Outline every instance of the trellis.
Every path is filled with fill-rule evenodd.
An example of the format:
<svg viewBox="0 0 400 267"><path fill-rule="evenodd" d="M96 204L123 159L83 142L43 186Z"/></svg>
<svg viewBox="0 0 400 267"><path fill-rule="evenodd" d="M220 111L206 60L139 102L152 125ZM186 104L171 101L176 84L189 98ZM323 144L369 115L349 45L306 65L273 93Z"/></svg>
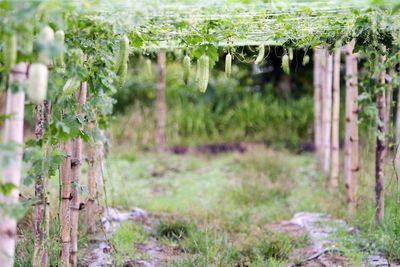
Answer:
<svg viewBox="0 0 400 267"><path fill-rule="evenodd" d="M292 48L309 49L318 47L316 54L322 54L325 59L333 60L327 53L327 48L333 50L354 40L356 45L375 49L381 53L386 49L387 44L390 53L396 53L400 45L400 15L391 13L391 9L396 5L396 1L386 1L378 8L366 1L361 0L297 1L246 2L225 0L203 1L168 1L142 0L129 2L105 0L95 4L83 1L68 1L46 0L39 4L39 8L29 13L24 13L29 6L29 1L21 3L10 1L14 9L7 10L7 1L0 2L0 25L9 27L0 27L0 34L9 34L19 28L30 28L30 23L62 25L63 20L76 19L77 29L73 29L67 44L72 47L89 48L84 45L99 45L105 56L100 62L105 70L101 75L113 75L108 59L112 51L108 45L117 43L120 36L127 34L132 45L131 52L149 53L165 50L183 49L196 58L201 54L213 53L218 55L218 49L229 51L239 46L283 46L287 49ZM356 80L357 60L351 46L347 46L346 66L352 79L348 79L347 91L356 91ZM12 123L22 124L22 115L17 118L7 120L7 142L17 136L16 143L22 143L22 127L12 127ZM61 242L66 245L63 266L68 266L70 233L69 224L61 228ZM28 64L22 63L4 71L5 76L10 71L10 80L16 80L17 76L26 71ZM112 78L106 77L99 82L95 73L92 77L88 77L88 86L113 87L107 83ZM10 224L6 225L11 219L5 218L9 221L0 220L1 235L15 232L15 220ZM7 240L0 243L0 249L6 248L6 252L13 256L15 237L7 236ZM357 122L354 116L347 136L353 148L359 132L354 132ZM20 181L20 169L17 164L7 166L8 171L13 171L12 182L18 185ZM322 75L332 75L332 62L322 72L317 59L315 71ZM315 84L315 92L321 94L332 87L320 81ZM70 211L69 198L69 185L61 190L65 194L61 198L66 201L64 209ZM71 158L67 157L63 162L62 172L71 173ZM12 259L0 254L0 266L12 266ZM87 24L105 26L93 35L87 28ZM349 175L358 171L358 162L352 161L348 170ZM15 203L18 190L14 189L11 196L2 203ZM355 204L353 188L347 193L352 210ZM357 113L357 104L352 104L348 113ZM54 14L61 22L47 18L47 13ZM89 51L89 64L98 51ZM18 100L23 92L10 97L9 101ZM319 155L330 155L320 147L317 147ZM370 23L372 27L359 28L361 23ZM385 149L385 142L378 138L378 144ZM381 83L385 82L383 69L381 71ZM165 62L163 51L158 62ZM382 161L385 153L379 151L379 157ZM383 97L381 92L379 104L384 104ZM382 198L378 205L382 213ZM382 218L383 213L376 217L379 222ZM81 82L81 86L86 87L86 80ZM19 112L24 102L19 101ZM104 36L116 40L103 40ZM349 177L348 185L352 183L353 178ZM80 162L78 153L74 160ZM76 255L71 264L76 265ZM90 88L96 90L103 91L103 88ZM8 112L14 111L10 104ZM73 208L77 213L77 202ZM106 88L108 93L112 92L111 88ZM384 129L379 128L380 133L384 133ZM27 56L24 60L35 58ZM350 94L354 100L357 95ZM76 246L71 251L76 253ZM79 41L88 42L81 45ZM383 114L381 106L379 114ZM384 194L381 189L380 198ZM65 144L72 142L68 139ZM377 180L384 178L380 175ZM82 35L75 36L76 32Z"/></svg>
<svg viewBox="0 0 400 267"><path fill-rule="evenodd" d="M372 6L366 1L361 0L345 1L332 0L328 1L275 1L265 3L259 2L248 4L243 4L238 1L190 1L170 1L163 3L156 1L137 1L129 3L110 3L101 5L93 15L88 14L90 19L104 21L115 26L118 31L148 35L141 48L153 50L160 49L189 48L204 44L212 44L218 47L240 46L277 45L285 45L304 48L324 44L333 33L340 38L353 34L355 19L359 13L369 13ZM205 34L198 30L205 26L211 27L210 33ZM190 43L184 40L197 35L200 39ZM388 8L394 5L395 1L386 1L383 6ZM398 20L399 16L393 16L393 20ZM212 35L211 39L206 38Z"/></svg>

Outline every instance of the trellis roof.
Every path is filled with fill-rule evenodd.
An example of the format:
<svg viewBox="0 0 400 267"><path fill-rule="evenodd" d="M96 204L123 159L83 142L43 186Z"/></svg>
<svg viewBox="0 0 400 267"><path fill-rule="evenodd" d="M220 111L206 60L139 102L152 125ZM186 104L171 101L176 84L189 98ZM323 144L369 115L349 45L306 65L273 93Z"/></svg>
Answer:
<svg viewBox="0 0 400 267"><path fill-rule="evenodd" d="M205 44L212 44L216 46L271 45L289 44L293 46L303 47L305 43L313 45L325 42L324 38L338 38L349 35L354 29L356 18L359 14L371 12L371 7L375 7L369 1L361 0L295 1L270 1L272 2L215 0L203 1L165 1L140 0L136 1L104 1L92 8L97 10L89 15L93 19L98 19L109 22L122 31L127 31L138 35L144 41L143 46L149 49L189 47ZM395 1L386 1L381 3L381 7L390 8L395 5ZM398 29L399 16L393 16L393 20L398 23L395 29Z"/></svg>

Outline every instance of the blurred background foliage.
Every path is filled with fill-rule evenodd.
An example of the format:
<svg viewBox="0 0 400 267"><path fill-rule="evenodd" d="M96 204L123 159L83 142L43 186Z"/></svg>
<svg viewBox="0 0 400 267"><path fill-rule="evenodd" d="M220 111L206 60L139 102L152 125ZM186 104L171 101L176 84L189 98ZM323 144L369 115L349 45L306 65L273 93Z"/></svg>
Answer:
<svg viewBox="0 0 400 267"><path fill-rule="evenodd" d="M212 71L208 88L205 94L199 92L194 82L196 70L196 64L192 61L191 78L188 85L183 84L182 73L182 53L168 53L166 98L168 110L167 115L166 138L169 145L191 144L225 142L262 142L277 147L284 147L295 149L302 143L311 142L313 125L313 106L312 63L302 67L304 51L295 51L293 60L291 64L291 75L286 75L281 69L281 59L283 52L281 48L277 47L270 50L262 65L258 66L244 62L240 62L238 57L234 58L231 78L226 78L224 71L224 57L222 53L219 61ZM132 143L143 148L151 148L154 143L156 117L155 110L158 71L156 63L156 54L131 58L127 84L116 93L115 119L111 128L112 135L120 143ZM145 60L149 58L153 61L151 74L147 69ZM243 54L255 55L251 48L243 48Z"/></svg>

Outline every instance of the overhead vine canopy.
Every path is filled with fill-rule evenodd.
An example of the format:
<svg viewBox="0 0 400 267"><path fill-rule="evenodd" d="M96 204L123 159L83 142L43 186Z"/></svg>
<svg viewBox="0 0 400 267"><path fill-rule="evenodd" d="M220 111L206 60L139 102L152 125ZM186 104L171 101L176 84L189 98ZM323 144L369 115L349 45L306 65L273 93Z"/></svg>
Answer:
<svg viewBox="0 0 400 267"><path fill-rule="evenodd" d="M90 19L106 22L113 25L117 30L132 32L135 47L155 48L182 48L208 44L216 46L273 45L283 45L295 47L308 47L326 43L332 45L339 40L345 41L357 35L357 24L361 21L370 20L370 31L381 31L384 36L389 32L398 34L400 17L396 15L389 16L394 6L394 2L384 2L379 9L366 1L355 0L351 1L275 1L266 3L251 1L247 3L243 1L168 1L161 3L157 1L140 1L131 2L103 2L98 6L91 7L96 11L89 15ZM377 13L384 13L385 21L381 21L382 16L377 17Z"/></svg>
<svg viewBox="0 0 400 267"><path fill-rule="evenodd" d="M193 57L198 58L205 53L209 55L212 63L218 60L218 48L229 50L236 46L264 46L281 45L287 47L307 49L320 45L327 45L330 49L347 43L352 39L356 40L355 50L370 48L383 51L382 47L396 51L400 45L400 19L399 6L395 0L381 1L355 0L299 1L288 0L263 2L259 1L229 0L196 1L190 0L178 1L174 0L166 1L147 0L123 1L118 0L76 1L45 0L41 1L18 1L2 0L0 4L0 25L4 25L0 31L13 30L20 32L32 32L30 27L34 26L33 32L46 24L51 24L53 28L65 30L67 43L71 46L80 47L88 52L98 50L105 50L118 40L119 35L128 34L132 51L152 52L161 49L171 50L178 48L187 50Z"/></svg>

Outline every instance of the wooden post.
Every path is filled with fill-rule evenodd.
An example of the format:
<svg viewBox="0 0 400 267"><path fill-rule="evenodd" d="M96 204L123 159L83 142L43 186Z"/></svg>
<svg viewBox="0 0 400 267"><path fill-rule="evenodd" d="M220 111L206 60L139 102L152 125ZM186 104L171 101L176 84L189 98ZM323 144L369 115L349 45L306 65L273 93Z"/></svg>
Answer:
<svg viewBox="0 0 400 267"><path fill-rule="evenodd" d="M332 112L332 85L333 63L333 56L328 53L327 49L325 49L326 66L324 72L325 70L325 78L323 92L323 118L322 116L323 124L323 148L324 150L323 155L324 159L323 160L323 170L326 177L329 177L330 169L331 144L331 134L332 116L331 118Z"/></svg>
<svg viewBox="0 0 400 267"><path fill-rule="evenodd" d="M376 210L375 219L378 224L383 220L384 214L384 168L386 149L386 136L385 122L386 108L385 91L379 90L376 96L376 103L378 112L377 125L376 151L375 168L375 174L376 182L375 186L376 200ZM385 70L380 73L379 78L379 84L383 86L385 83L385 78L386 72ZM383 65L385 62L385 56L380 56L379 63Z"/></svg>
<svg viewBox="0 0 400 267"><path fill-rule="evenodd" d="M391 112L393 97L393 89L392 82L389 78L387 86L387 89L385 93L386 102L385 119L384 123L385 125L385 129L387 137L386 138L386 153L385 158L387 159L388 158L390 153L389 148L390 141L389 138L388 139L391 127ZM392 77L394 76L394 72L393 69L389 69L388 74Z"/></svg>
<svg viewBox="0 0 400 267"><path fill-rule="evenodd" d="M333 85L333 89L332 124L332 143L331 166L331 172L330 179L332 187L338 187L339 177L339 130L340 108L340 64L341 50L339 47L335 52L334 56Z"/></svg>
<svg viewBox="0 0 400 267"><path fill-rule="evenodd" d="M86 203L85 214L85 222L88 235L89 234L93 234L95 230L95 218L94 220L95 212L95 206L96 190L95 183L96 179L95 177L96 155L96 141L88 144L87 154L88 168L88 198Z"/></svg>
<svg viewBox="0 0 400 267"><path fill-rule="evenodd" d="M63 162L60 168L61 194L60 220L60 228L61 250L60 260L61 260L60 266L67 267L69 266L70 254L70 245L71 241L70 236L70 224L71 216L70 212L71 188L71 168L72 146L72 141L68 140L64 142L63 147L66 157Z"/></svg>
<svg viewBox="0 0 400 267"><path fill-rule="evenodd" d="M345 139L344 174L348 207L350 214L354 214L356 206L356 201L357 183L359 167L358 142L358 106L357 102L358 92L358 68L357 55L353 54L354 42L351 42L346 48L346 107L345 114L346 112Z"/></svg>
<svg viewBox="0 0 400 267"><path fill-rule="evenodd" d="M315 48L313 58L313 68L314 90L314 143L316 152L320 166L322 166L322 117L321 119L322 107L321 97L322 91L322 82L321 77L322 73L321 66L321 48Z"/></svg>
<svg viewBox="0 0 400 267"><path fill-rule="evenodd" d="M4 143L8 143L13 142L17 145L15 158L4 168L2 183L10 183L16 186L8 195L4 195L0 194L0 203L4 205L11 205L18 202L19 193L18 188L20 184L21 176L21 165L23 149L23 133L24 111L24 105L25 95L24 91L13 93L10 88L7 92L6 103L6 114L12 116L5 121L4 136ZM17 223L15 218L10 217L6 214L0 214L0 266L5 267L12 267L14 264L14 260L16 236L16 229ZM10 83L23 83L27 77L28 64L24 62L16 65L11 69L9 79Z"/></svg>
<svg viewBox="0 0 400 267"><path fill-rule="evenodd" d="M48 246L49 224L50 209L47 194L47 189L48 177L45 175L36 177L35 186L35 196L38 200L35 206L34 219L34 228L35 238L34 243L33 264L32 262L33 267L46 266L48 265ZM46 100L43 103L36 106L36 115L35 136L37 141L39 141L43 138L44 129L48 121L48 116L50 113L50 102ZM45 143L41 145L45 150Z"/></svg>
<svg viewBox="0 0 400 267"><path fill-rule="evenodd" d="M156 144L156 148L157 152L163 152L165 149L165 137L166 115L167 110L166 103L165 95L166 79L166 55L164 51L160 51L158 54L158 63L159 73L158 90L156 103L157 107L157 123Z"/></svg>
<svg viewBox="0 0 400 267"><path fill-rule="evenodd" d="M396 171L399 172L400 168L400 151L399 147L400 143L400 84L397 89L398 96L397 97L396 116L396 121L395 132L396 130L395 136L396 142L395 157L396 167ZM398 71L400 72L400 66Z"/></svg>
<svg viewBox="0 0 400 267"><path fill-rule="evenodd" d="M71 202L71 239L70 262L71 266L77 266L78 239L78 225L79 221L80 199L80 193L79 188L81 181L82 150L82 139L78 137L75 141L73 145L72 157L71 166L71 170L72 182L76 185L72 187L71 194L72 197ZM82 106L86 103L87 89L87 82L82 82L79 89L77 93L77 99L79 103L77 113L82 115Z"/></svg>

